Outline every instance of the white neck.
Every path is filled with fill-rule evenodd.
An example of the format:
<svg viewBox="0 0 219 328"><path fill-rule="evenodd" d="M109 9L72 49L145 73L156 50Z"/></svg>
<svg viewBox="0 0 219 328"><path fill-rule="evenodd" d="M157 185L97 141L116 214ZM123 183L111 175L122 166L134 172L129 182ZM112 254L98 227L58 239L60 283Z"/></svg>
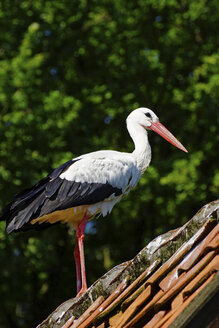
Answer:
<svg viewBox="0 0 219 328"><path fill-rule="evenodd" d="M148 134L146 130L140 125L132 122L133 121L128 120L127 123L127 128L130 135L134 143L135 147L135 149L132 154L135 158L137 162L138 167L141 171L143 173L149 165L151 160L151 148L148 139Z"/></svg>

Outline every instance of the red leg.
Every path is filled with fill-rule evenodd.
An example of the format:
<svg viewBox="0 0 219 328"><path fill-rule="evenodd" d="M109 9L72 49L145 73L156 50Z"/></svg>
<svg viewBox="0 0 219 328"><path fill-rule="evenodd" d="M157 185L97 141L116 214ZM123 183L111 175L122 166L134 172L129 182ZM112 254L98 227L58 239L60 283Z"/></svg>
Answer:
<svg viewBox="0 0 219 328"><path fill-rule="evenodd" d="M74 255L76 267L76 271L77 287L77 294L80 291L82 286L81 285L81 271L80 256L78 243L78 239L76 239L76 243L74 251Z"/></svg>
<svg viewBox="0 0 219 328"><path fill-rule="evenodd" d="M76 268L77 282L77 296L81 296L87 289L86 276L85 268L84 251L83 243L84 237L84 232L86 224L89 218L89 217L86 213L78 227L76 232L77 238L77 240L74 253L75 255Z"/></svg>

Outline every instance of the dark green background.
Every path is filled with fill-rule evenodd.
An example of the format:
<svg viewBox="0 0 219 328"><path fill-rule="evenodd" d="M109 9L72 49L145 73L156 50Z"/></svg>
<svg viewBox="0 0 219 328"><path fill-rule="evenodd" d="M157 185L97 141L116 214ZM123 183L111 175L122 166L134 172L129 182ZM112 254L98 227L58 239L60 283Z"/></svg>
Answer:
<svg viewBox="0 0 219 328"><path fill-rule="evenodd" d="M9 202L15 193L35 183L57 166L75 156L100 149L133 150L133 144L126 131L125 118L132 109L143 106L154 109L160 120L189 149L189 155L181 152L155 134L150 132L150 140L153 152L152 163L135 190L115 208L110 216L98 219L88 226L85 245L88 284L92 283L111 267L131 258L155 236L183 224L203 205L217 197L219 184L218 157L219 53L218 47L219 5L218 0L158 0L137 0L133 1L115 0L12 0L0 1L0 208ZM76 294L75 274L73 254L74 240L66 225L58 225L43 231L5 235L5 222L0 222L0 328L34 327L62 302Z"/></svg>

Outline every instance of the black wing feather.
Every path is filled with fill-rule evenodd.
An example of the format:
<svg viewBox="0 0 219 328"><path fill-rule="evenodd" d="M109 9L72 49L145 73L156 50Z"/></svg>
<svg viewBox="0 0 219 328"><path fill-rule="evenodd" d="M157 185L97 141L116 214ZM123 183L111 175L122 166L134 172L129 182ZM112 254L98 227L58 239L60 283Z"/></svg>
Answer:
<svg viewBox="0 0 219 328"><path fill-rule="evenodd" d="M15 196L13 201L4 208L0 220L6 220L7 227L6 230L9 233L13 231L33 229L34 228L38 228L38 225L31 225L30 222L34 219L56 211L82 205L88 205L100 202L114 194L117 196L121 194L122 190L114 187L108 183L100 184L102 183L83 183L62 179L58 176L62 173L76 161L72 160L65 163L56 169L54 171L31 188L24 191ZM48 223L44 223L39 226L48 226Z"/></svg>
<svg viewBox="0 0 219 328"><path fill-rule="evenodd" d="M65 172L68 168L70 166L78 160L70 160L66 162L58 167L59 168L54 169L54 171L49 174L49 177L53 179L54 179L60 176L61 173Z"/></svg>
<svg viewBox="0 0 219 328"><path fill-rule="evenodd" d="M27 189L17 194L14 198L13 205L12 203L11 209L18 208L21 203L25 200L25 202L26 202L30 199L37 195L43 189L45 185L45 183L49 182L49 178L47 177L38 182L34 187Z"/></svg>
<svg viewBox="0 0 219 328"><path fill-rule="evenodd" d="M68 193L71 188L72 184L72 181L65 181L67 180L63 181L65 182L61 181L62 183L62 184L59 191L58 196L58 197L61 203L62 202L67 198ZM62 179L58 179L60 180Z"/></svg>
<svg viewBox="0 0 219 328"><path fill-rule="evenodd" d="M50 181L50 183L47 183L45 189L45 196L49 198L53 196L57 191L61 185L63 180L55 178L57 179L55 179Z"/></svg>
<svg viewBox="0 0 219 328"><path fill-rule="evenodd" d="M77 191L80 185L80 183L78 182L74 182L71 187L69 191L68 196L69 197L74 196L72 195L76 194Z"/></svg>
<svg viewBox="0 0 219 328"><path fill-rule="evenodd" d="M15 195L13 201L11 202L3 208L0 218L0 221L5 219L7 226L13 221L14 217L15 218L19 215L20 218L20 214L24 212L28 214L30 209L29 207L32 202L36 199L38 199L38 195L43 194L45 199L45 187L49 185L50 181L54 181L50 178L53 177L57 177L57 175L62 173L63 172L77 160L71 160L67 162L66 162L56 169L46 177L41 180L31 188L26 189ZM53 188L53 190L50 189L50 194L52 194L57 191L57 188ZM23 212L24 208L26 211ZM38 202L38 206L40 206L39 204ZM58 183L58 181L55 182Z"/></svg>

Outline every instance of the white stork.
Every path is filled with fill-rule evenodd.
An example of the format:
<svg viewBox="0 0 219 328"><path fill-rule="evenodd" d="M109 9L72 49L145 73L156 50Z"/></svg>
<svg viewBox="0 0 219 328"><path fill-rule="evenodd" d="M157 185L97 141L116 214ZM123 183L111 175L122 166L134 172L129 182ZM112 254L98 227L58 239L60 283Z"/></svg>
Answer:
<svg viewBox="0 0 219 328"><path fill-rule="evenodd" d="M82 155L63 164L31 188L23 191L14 197L13 201L4 208L0 220L6 220L6 230L8 234L14 231L20 231L47 226L57 222L70 223L76 230L77 239L74 253L76 265L77 285L78 296L84 293L87 288L83 247L84 231L87 221L91 219L98 214L105 216L110 213L114 205L135 186L151 161L151 150L148 138L148 134L147 130L152 130L183 151L187 152L184 146L160 123L158 118L153 111L147 108L138 108L130 113L126 120L129 133L134 142L135 148L132 153L121 152L108 150L104 151L102 150Z"/></svg>

